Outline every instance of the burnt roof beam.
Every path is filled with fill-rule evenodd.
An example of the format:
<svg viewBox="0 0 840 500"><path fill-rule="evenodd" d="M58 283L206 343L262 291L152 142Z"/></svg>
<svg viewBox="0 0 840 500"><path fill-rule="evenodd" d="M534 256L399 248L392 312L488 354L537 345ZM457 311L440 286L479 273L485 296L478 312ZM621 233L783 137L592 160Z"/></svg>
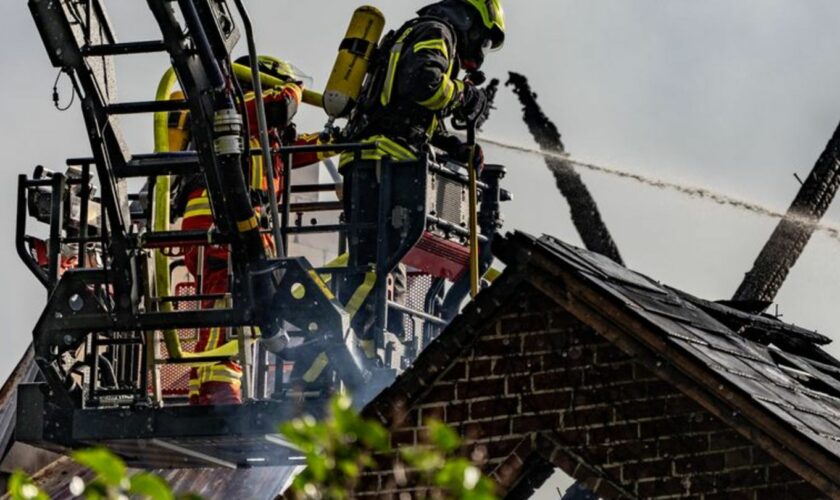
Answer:
<svg viewBox="0 0 840 500"><path fill-rule="evenodd" d="M838 126L807 179L803 183L786 215L779 223L736 292L733 299L737 301L761 301L772 302L788 276L833 200L840 185L840 126Z"/></svg>
<svg viewBox="0 0 840 500"><path fill-rule="evenodd" d="M557 187L568 202L573 223L587 249L605 256L618 263L624 264L616 244L600 213L596 201L578 173L569 162L555 156L545 156L545 162L554 176ZM533 92L526 77L511 71L507 85L512 87L523 108L523 119L541 150L548 153L561 154L565 153L565 148L556 125L546 116L537 101L537 94Z"/></svg>

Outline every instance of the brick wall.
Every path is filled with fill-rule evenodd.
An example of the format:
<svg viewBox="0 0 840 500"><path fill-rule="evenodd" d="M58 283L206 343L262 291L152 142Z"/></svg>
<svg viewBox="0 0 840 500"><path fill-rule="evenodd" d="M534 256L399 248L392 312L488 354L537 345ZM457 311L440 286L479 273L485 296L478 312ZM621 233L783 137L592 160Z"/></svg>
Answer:
<svg viewBox="0 0 840 500"><path fill-rule="evenodd" d="M649 498L747 499L766 498L821 498L820 493L689 399L535 291L529 291L518 304L507 305L501 316L484 327L475 343L466 349L417 404L401 409L391 437L396 447L423 442L423 421L431 416L446 421L458 430L467 444L463 451L497 481L501 495L510 490L522 477L525 462L537 453L606 498L636 497ZM359 496L394 496L398 493L414 493L411 472L395 474L386 458L381 469L366 472Z"/></svg>

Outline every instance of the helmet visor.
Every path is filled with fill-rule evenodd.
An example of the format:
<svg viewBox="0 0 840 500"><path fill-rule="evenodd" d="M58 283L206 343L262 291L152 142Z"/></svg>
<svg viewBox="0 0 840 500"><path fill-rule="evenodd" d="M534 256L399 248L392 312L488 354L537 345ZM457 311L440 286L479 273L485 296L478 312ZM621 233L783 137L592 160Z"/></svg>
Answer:
<svg viewBox="0 0 840 500"><path fill-rule="evenodd" d="M307 88L312 88L314 81L313 77L312 77L295 65L291 63L287 63L289 67L289 77L294 80L300 83Z"/></svg>
<svg viewBox="0 0 840 500"><path fill-rule="evenodd" d="M303 87L311 88L314 82L313 78L307 74L298 67L292 63L271 57L260 57L259 62L259 67L260 71L285 81L300 83Z"/></svg>

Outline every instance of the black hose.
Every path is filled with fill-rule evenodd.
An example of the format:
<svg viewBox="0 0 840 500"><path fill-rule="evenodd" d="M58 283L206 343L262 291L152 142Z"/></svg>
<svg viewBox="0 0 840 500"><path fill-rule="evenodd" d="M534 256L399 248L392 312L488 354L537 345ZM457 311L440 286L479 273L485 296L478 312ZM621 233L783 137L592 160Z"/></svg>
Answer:
<svg viewBox="0 0 840 500"><path fill-rule="evenodd" d="M235 96L237 101L239 102L238 106L242 117L243 125L242 137L246 153L242 155L241 159L243 172L248 172L251 164L250 143L250 126L245 97L244 92L240 83L237 78L232 78L232 82Z"/></svg>
<svg viewBox="0 0 840 500"><path fill-rule="evenodd" d="M278 206L277 195L274 189L275 182L273 166L270 150L270 143L263 99L263 94L259 68L258 56L253 34L253 28L247 11L241 0L234 0L243 23L246 37L255 96L259 131L259 139L269 188L268 193L270 212L276 251L279 257L285 257L287 249L284 247ZM284 179L287 184L289 179ZM288 204L290 200L284 200Z"/></svg>
<svg viewBox="0 0 840 500"><path fill-rule="evenodd" d="M179 4L186 24L196 45L196 52L203 65L207 70L208 76L213 86L217 89L223 88L225 84L225 80L220 67L214 56L212 48L197 11L193 0L179 0Z"/></svg>

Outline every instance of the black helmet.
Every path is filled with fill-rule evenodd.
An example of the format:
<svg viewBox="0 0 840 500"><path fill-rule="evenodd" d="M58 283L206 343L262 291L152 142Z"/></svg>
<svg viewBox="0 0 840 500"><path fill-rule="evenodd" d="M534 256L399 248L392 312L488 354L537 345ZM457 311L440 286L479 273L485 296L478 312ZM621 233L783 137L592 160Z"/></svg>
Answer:
<svg viewBox="0 0 840 500"><path fill-rule="evenodd" d="M500 49L504 45L505 33L505 19L500 0L442 0L418 11L418 15L436 17L444 20L455 28L458 38L458 53L463 66L469 70L477 69L482 65L487 52Z"/></svg>

